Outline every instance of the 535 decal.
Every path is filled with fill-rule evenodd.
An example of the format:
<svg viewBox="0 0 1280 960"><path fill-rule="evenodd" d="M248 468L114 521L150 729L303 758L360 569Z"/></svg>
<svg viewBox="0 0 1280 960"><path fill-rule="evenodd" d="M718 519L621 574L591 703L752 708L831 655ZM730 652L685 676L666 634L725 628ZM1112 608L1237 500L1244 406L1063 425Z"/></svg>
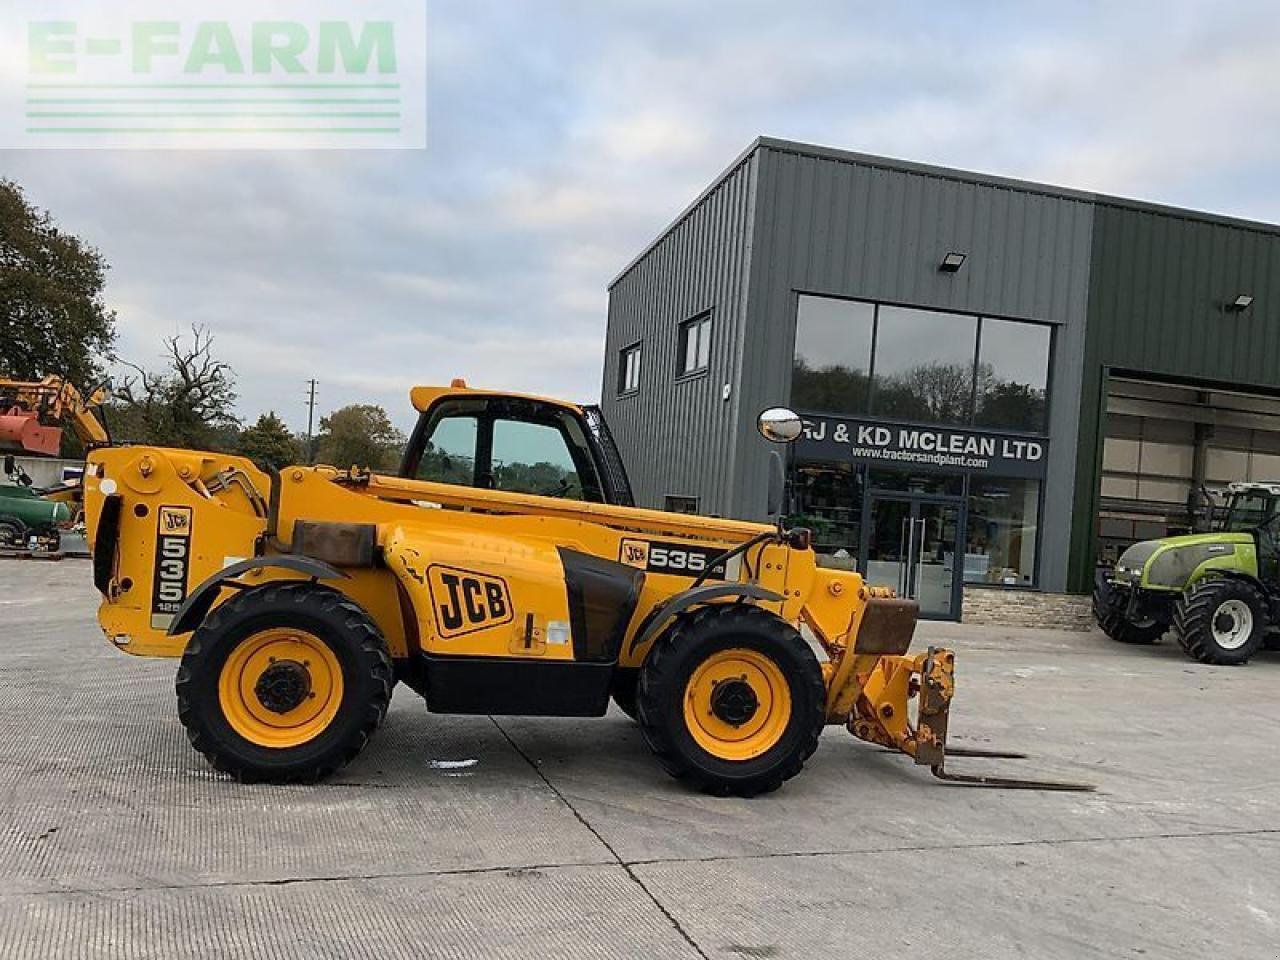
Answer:
<svg viewBox="0 0 1280 960"><path fill-rule="evenodd" d="M619 562L650 572L680 576L698 577L706 573L706 579L725 579L725 564L717 561L723 552L723 548L697 546L674 542L625 539L620 544Z"/></svg>

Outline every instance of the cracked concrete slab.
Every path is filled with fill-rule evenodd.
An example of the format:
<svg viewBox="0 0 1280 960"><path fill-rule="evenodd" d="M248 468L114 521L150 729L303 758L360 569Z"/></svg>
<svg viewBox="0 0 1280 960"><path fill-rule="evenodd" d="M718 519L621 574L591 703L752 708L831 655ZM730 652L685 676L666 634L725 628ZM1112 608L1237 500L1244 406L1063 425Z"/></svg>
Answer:
<svg viewBox="0 0 1280 960"><path fill-rule="evenodd" d="M397 690L387 724L364 754L332 781L313 787L241 786L216 775L189 747L174 712L173 661L129 659L99 637L87 563L0 563L0 957L375 956L538 957L902 957L938 953L990 957L1275 956L1280 937L1280 708L1275 693L1280 654L1266 654L1244 669L1189 664L1173 647L1125 648L1092 634L925 624L922 638L956 646L960 688L952 728L960 743L1025 750L1026 762L955 761L955 767L1095 781L1095 796L949 788L907 762L830 729L805 772L777 793L751 801L715 799L688 792L658 769L634 724L618 712L597 721L432 716L408 690Z"/></svg>

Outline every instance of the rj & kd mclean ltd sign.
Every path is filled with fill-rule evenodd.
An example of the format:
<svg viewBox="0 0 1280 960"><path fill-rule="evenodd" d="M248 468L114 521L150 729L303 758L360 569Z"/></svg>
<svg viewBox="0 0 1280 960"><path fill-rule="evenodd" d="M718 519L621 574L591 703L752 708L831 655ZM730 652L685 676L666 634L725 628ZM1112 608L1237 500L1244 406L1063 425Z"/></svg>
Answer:
<svg viewBox="0 0 1280 960"><path fill-rule="evenodd" d="M870 463L890 467L955 472L972 472L1015 477L1043 477L1046 471L1047 440L1013 433L937 426L923 426L862 419L803 414L804 431L797 443L797 456L810 459Z"/></svg>

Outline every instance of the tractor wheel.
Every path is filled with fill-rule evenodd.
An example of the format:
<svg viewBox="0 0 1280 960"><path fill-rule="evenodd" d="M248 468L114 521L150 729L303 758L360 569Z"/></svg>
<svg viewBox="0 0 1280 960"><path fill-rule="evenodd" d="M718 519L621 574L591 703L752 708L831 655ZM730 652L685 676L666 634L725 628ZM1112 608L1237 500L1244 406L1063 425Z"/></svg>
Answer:
<svg viewBox="0 0 1280 960"><path fill-rule="evenodd" d="M7 517L0 519L0 548L9 549L20 549L25 546L25 526L15 519Z"/></svg>
<svg viewBox="0 0 1280 960"><path fill-rule="evenodd" d="M182 657L176 684L180 718L191 742L215 767L243 782L314 782L344 765L358 754L385 717L393 683L393 667L383 638L367 614L338 591L309 582L281 582L241 592L214 609L192 636Z"/></svg>
<svg viewBox="0 0 1280 960"><path fill-rule="evenodd" d="M1148 645L1156 643L1168 628L1168 624L1155 618L1137 621L1126 618L1123 609L1118 608L1105 597L1099 587L1095 585L1093 597L1093 612L1098 626L1110 638L1121 643L1136 645Z"/></svg>
<svg viewBox="0 0 1280 960"><path fill-rule="evenodd" d="M666 771L708 793L748 797L777 789L782 782L796 775L816 748L825 719L825 684L815 654L792 626L762 608L737 603L710 605L680 617L654 645L640 672L637 696L638 719L646 739Z"/></svg>
<svg viewBox="0 0 1280 960"><path fill-rule="evenodd" d="M611 694L613 700L620 710L633 720L638 719L637 708L638 671L633 669L618 668L615 673Z"/></svg>
<svg viewBox="0 0 1280 960"><path fill-rule="evenodd" d="M1267 628L1265 605L1257 589L1246 581L1230 578L1211 578L1196 583L1179 598L1175 611L1174 628L1180 644L1188 656L1203 663L1233 665L1246 663L1262 644Z"/></svg>

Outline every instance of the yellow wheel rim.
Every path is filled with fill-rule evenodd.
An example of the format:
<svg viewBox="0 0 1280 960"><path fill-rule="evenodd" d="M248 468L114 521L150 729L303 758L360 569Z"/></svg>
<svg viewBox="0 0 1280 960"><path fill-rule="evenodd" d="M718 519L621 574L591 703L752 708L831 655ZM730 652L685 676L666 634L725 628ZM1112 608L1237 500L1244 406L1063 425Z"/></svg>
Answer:
<svg viewBox="0 0 1280 960"><path fill-rule="evenodd" d="M791 717L791 694L785 675L775 662L766 655L751 649L733 648L714 653L700 664L687 683L684 700L684 718L687 729L697 744L712 756L728 761L745 761L764 754L781 740Z"/></svg>
<svg viewBox="0 0 1280 960"><path fill-rule="evenodd" d="M333 651L321 639L305 631L291 628L272 628L249 635L232 650L219 675L218 691L222 713L234 731L248 741L263 747L283 749L306 744L328 728L340 708L344 687L341 665Z"/></svg>

